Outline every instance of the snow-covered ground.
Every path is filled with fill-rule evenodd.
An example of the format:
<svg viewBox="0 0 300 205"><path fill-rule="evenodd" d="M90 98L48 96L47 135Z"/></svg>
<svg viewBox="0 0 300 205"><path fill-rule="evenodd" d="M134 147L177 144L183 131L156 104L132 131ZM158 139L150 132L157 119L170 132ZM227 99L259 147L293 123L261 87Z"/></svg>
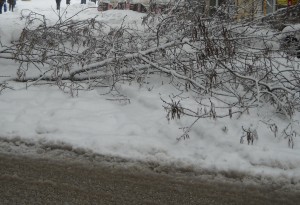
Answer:
<svg viewBox="0 0 300 205"><path fill-rule="evenodd" d="M294 149L288 148L288 140L281 136L275 137L271 130L259 120L272 119L282 131L287 123L273 116L267 107L263 108L254 113L246 114L238 119L202 119L194 126L189 139L180 141L175 140L182 134L182 128L192 123L191 119L185 118L168 122L160 98L168 99L169 94L178 94L176 90L166 83L156 83L143 86L123 84L120 89L131 101L112 100L110 96L102 94L101 90L94 90L79 93L78 97L72 97L53 86L35 86L27 87L21 83L8 82L13 89L5 89L0 95L0 137L11 139L16 137L37 142L41 140L56 143L64 142L70 144L75 148L84 148L103 155L116 156L134 160L153 161L168 165L180 167L191 167L196 170L201 169L217 172L237 172L261 178L271 178L289 184L300 184L300 139L296 136ZM40 0L22 1L18 0L15 12L7 12L0 15L0 34L1 42L6 45L10 42L17 39L24 25L24 21L19 19L22 9L30 9L43 14L50 20L54 22L58 19L54 0ZM110 25L120 25L125 15L127 24L140 24L143 14L127 11L114 11L98 12L94 4L80 5L80 0L71 0L71 4L64 15L72 16L85 7L93 7L75 15L78 19L92 17L98 15L98 19ZM0 59L0 80L3 81L9 77L15 76L18 65L12 61ZM243 134L242 126L257 129L259 139L255 141L253 145L241 144L240 139ZM61 6L63 12L66 7L64 0ZM299 113L295 115L295 120L300 119ZM299 126L296 122L295 126Z"/></svg>

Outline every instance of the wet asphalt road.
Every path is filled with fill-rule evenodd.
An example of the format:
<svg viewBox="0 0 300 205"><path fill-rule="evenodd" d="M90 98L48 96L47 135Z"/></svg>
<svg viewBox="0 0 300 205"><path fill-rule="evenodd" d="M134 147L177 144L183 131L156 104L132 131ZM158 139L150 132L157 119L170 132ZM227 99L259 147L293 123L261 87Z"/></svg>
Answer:
<svg viewBox="0 0 300 205"><path fill-rule="evenodd" d="M243 204L264 205L279 205L300 204L300 193L289 191L278 190L270 187L238 185L199 180L192 177L181 177L134 170L127 168L115 168L89 164L75 163L68 161L58 161L0 154L0 204L14 204L18 205L27 204L114 204L126 205L145 204L198 204L221 205L234 204L239 205Z"/></svg>

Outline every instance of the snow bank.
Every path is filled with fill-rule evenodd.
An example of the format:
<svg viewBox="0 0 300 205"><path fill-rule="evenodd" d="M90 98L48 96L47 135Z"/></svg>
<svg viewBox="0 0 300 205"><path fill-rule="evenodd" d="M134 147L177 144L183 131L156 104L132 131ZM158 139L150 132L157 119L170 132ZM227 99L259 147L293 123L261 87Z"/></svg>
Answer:
<svg viewBox="0 0 300 205"><path fill-rule="evenodd" d="M205 119L198 122L190 135L190 139L179 142L175 139L183 133L179 128L188 125L191 119L185 119L168 122L158 93L167 93L164 87L155 87L150 93L146 88L142 89L137 86L128 86L124 85L122 89L124 94L131 98L130 102L109 100L107 96L102 96L96 91L83 92L77 97L73 98L54 87L32 87L15 91L4 91L0 97L0 111L1 115L0 124L0 136L11 138L17 137L39 141L44 140L54 143L63 142L70 143L73 147L88 149L100 154L136 160L153 161L168 165L172 164L179 167L191 166L197 169L201 169L230 172L235 171L256 176L263 176L282 177L287 180L300 181L300 149L297 140L295 149L288 148L287 141L282 138L275 138L269 130L262 124L257 123L259 119L256 114L244 116L237 120L216 120ZM259 135L259 140L255 141L254 145L240 144L240 138L242 134L241 126L249 126L249 123L256 123ZM228 131L223 131L226 125Z"/></svg>

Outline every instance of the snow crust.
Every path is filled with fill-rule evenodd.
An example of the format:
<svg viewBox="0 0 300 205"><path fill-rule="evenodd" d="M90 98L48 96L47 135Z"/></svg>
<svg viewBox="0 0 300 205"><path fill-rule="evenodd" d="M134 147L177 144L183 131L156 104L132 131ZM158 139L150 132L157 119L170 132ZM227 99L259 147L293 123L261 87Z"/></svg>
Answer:
<svg viewBox="0 0 300 205"><path fill-rule="evenodd" d="M286 126L287 122L275 116L269 108L263 107L256 112L243 115L239 118L229 119L200 119L191 132L189 139L180 141L175 140L183 133L181 128L192 124L192 119L183 117L182 119L168 122L162 104L161 97L167 99L170 93L175 95L179 93L164 79L158 79L147 86L131 85L125 84L120 88L123 94L131 100L116 100L106 95L102 95L102 90L96 90L79 93L78 97L72 97L55 87L45 86L33 86L26 88L25 84L9 82L9 86L14 90L6 89L0 95L0 137L12 138L18 137L35 141L44 140L51 142L66 142L75 147L87 149L99 154L122 157L135 160L154 161L164 164L170 164L180 167L190 166L201 169L211 170L217 172L226 172L235 171L259 177L269 177L289 183L300 184L300 139L296 136L294 149L288 148L287 140L280 136L275 138L272 132L265 124L259 121L264 117L270 119L282 128ZM22 9L29 9L42 13L51 21L56 22L55 0L32 0L30 1L18 1L15 12L9 12L2 14L0 24L0 35L2 44L6 44L17 39L24 26L24 21L20 20L20 13ZM72 0L66 11L66 16L72 16L85 7L94 7L77 14L75 18L82 19L98 15L98 19L110 25L119 25L126 15L126 23L138 25L141 21L142 14L129 11L114 11L98 12L94 4L81 5L79 0ZM259 138L253 145L241 144L240 139L243 134L241 126L247 127L251 126L258 131ZM11 61L0 59L0 76L15 76L18 65ZM63 11L66 7L64 0L61 6ZM7 77L0 77L1 82ZM294 119L299 120L299 113Z"/></svg>

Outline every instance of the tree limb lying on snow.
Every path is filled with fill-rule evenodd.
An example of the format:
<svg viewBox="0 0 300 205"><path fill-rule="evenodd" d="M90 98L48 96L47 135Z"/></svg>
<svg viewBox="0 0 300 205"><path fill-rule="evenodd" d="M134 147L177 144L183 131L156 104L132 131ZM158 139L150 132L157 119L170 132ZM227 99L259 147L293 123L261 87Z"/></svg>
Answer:
<svg viewBox="0 0 300 205"><path fill-rule="evenodd" d="M299 87L300 83L299 72L299 60L293 59L281 50L271 47L273 37L267 34L261 34L261 27L257 25L240 24L227 17L223 18L219 12L212 18L204 17L197 6L191 8L185 5L178 5L177 9L171 8L177 12L163 14L158 17L150 14L143 21L147 26L143 29L139 30L126 27L122 24L117 28L113 28L94 18L76 21L71 18L65 20L61 19L54 25L48 25L44 16L32 12L25 16L27 23L19 39L6 49L0 50L0 58L12 58L20 63L17 81L36 83L33 81L53 81L59 86L65 86L69 84L86 85L90 89L99 84L110 87L121 81L131 81L160 73L171 80L179 90L190 93L201 98L198 104L202 108L202 113L190 108L182 108L182 113L196 118L212 116L217 117L229 116L247 111L264 103L273 105L277 111L291 117L295 110L299 110ZM40 70L40 75L33 77L27 77L26 73L31 64ZM174 103L165 101L167 109L172 109ZM72 89L82 89L82 86L71 86ZM221 110L230 110L230 114L226 112ZM211 112L206 112L206 107Z"/></svg>

